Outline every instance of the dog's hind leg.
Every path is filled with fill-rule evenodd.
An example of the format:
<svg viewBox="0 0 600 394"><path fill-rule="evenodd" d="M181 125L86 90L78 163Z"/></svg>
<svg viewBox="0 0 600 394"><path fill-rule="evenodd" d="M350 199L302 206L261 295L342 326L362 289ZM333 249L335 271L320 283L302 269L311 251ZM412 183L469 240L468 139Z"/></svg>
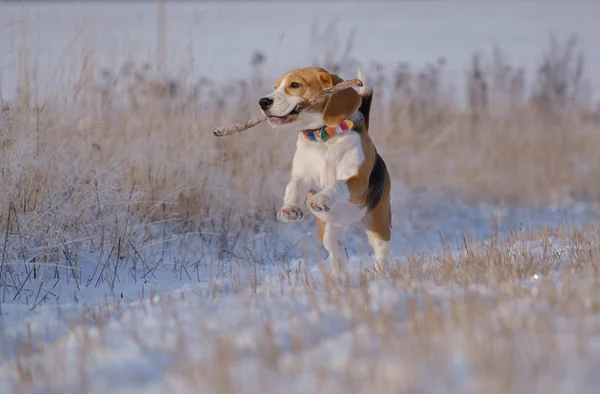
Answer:
<svg viewBox="0 0 600 394"><path fill-rule="evenodd" d="M340 274L345 271L344 256L343 250L339 241L339 237L342 229L341 227L326 223L317 218L319 229L319 234L324 247L327 251L332 270L336 274Z"/></svg>
<svg viewBox="0 0 600 394"><path fill-rule="evenodd" d="M390 250L389 239L382 238L379 233L375 231L367 230L367 234L369 242L374 251L375 259L373 266L374 271L378 273L382 273L388 269L389 259Z"/></svg>
<svg viewBox="0 0 600 394"><path fill-rule="evenodd" d="M373 249L375 257L375 262L373 267L376 272L380 273L387 269L390 251L391 227L391 222L392 216L391 211L389 189L389 179L384 187L388 190L383 195L379 202L365 217L363 221L370 245Z"/></svg>

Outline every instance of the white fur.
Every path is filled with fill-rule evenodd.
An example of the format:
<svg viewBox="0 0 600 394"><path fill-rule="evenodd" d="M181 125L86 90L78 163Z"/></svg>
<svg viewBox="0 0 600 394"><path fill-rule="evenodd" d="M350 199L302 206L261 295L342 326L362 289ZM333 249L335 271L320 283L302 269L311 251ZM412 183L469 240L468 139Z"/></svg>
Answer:
<svg viewBox="0 0 600 394"><path fill-rule="evenodd" d="M274 101L273 102L266 112L268 115L277 116L284 116L289 114L295 107L298 104L302 101L302 98L297 96L291 96L286 94L285 89L287 85L287 75L281 82L280 86L274 91L270 94L265 97L270 98Z"/></svg>
<svg viewBox="0 0 600 394"><path fill-rule="evenodd" d="M389 241L384 240L378 237L373 233L367 230L367 234L369 242L374 251L375 257L375 263L373 266L376 272L382 272L388 268L388 264L390 249Z"/></svg>
<svg viewBox="0 0 600 394"><path fill-rule="evenodd" d="M361 96L372 89L369 85L368 87L367 75L359 68L358 70L357 77L363 84L359 89L359 93Z"/></svg>
<svg viewBox="0 0 600 394"><path fill-rule="evenodd" d="M366 208L361 208L349 202L349 192L346 182L350 177L356 175L364 159L360 136L355 132L351 130L336 136L324 143L316 143L308 140L302 135L298 135L297 148L293 159L291 180L286 188L283 207L300 205L307 192L312 189L320 191L307 201L309 207L313 206L321 209L312 209L313 213L322 220L335 225L346 226L361 219L366 212Z"/></svg>
<svg viewBox="0 0 600 394"><path fill-rule="evenodd" d="M339 235L342 228L361 220L366 213L366 209L349 202L350 195L346 182L351 177L357 173L364 159L360 136L354 131L350 130L332 138L324 143L316 143L308 140L300 134L297 141L297 149L293 159L291 180L286 187L283 206L278 215L279 219L284 222L293 221L292 216L299 217L293 212L301 207L305 197L309 190L313 189L319 192L307 200L307 204L312 213L326 223L323 245L328 252L331 265L334 270L339 273L344 269L344 257L341 248L338 243Z"/></svg>
<svg viewBox="0 0 600 394"><path fill-rule="evenodd" d="M345 264L343 251L340 245L339 238L342 228L342 227L333 225L328 223L325 228L323 239L323 245L329 254L329 259L333 270L336 274L340 274L346 269Z"/></svg>

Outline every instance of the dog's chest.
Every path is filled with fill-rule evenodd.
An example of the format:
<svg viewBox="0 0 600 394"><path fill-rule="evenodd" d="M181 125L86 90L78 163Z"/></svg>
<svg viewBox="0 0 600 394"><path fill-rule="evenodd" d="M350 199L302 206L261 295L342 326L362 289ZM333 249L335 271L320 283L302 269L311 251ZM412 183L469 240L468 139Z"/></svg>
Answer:
<svg viewBox="0 0 600 394"><path fill-rule="evenodd" d="M327 160L327 148L314 144L310 144L315 146L305 145L299 146L299 147L295 154L293 162L294 171L299 178L301 178L311 185L323 187L328 183L326 174L328 165Z"/></svg>
<svg viewBox="0 0 600 394"><path fill-rule="evenodd" d="M342 159L345 153L352 144L350 142L351 138L345 136L324 144L305 141L299 141L293 163L295 175L303 179L312 185L322 188L330 186L335 182L340 171L340 166L344 164Z"/></svg>

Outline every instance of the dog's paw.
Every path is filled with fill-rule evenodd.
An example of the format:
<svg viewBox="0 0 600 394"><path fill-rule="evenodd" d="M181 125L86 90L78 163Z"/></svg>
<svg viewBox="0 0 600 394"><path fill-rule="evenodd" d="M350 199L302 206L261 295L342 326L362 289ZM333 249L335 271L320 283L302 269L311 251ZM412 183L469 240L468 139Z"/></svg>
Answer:
<svg viewBox="0 0 600 394"><path fill-rule="evenodd" d="M288 223L293 221L303 219L303 213L302 209L296 206L288 206L280 209L277 215L279 221L284 223Z"/></svg>
<svg viewBox="0 0 600 394"><path fill-rule="evenodd" d="M323 193L318 193L314 195L307 199L307 204L312 211L319 212L329 212L333 205L332 197L328 195Z"/></svg>

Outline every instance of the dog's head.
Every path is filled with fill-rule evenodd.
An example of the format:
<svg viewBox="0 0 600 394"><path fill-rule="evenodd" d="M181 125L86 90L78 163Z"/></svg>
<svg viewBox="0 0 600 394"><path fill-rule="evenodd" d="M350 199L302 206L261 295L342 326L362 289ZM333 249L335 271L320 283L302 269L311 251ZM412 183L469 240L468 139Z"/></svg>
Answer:
<svg viewBox="0 0 600 394"><path fill-rule="evenodd" d="M361 101L360 95L353 89L346 89L305 109L299 113L296 108L299 103L312 97L324 89L343 81L338 75L329 73L324 69L316 67L309 67L292 70L280 77L275 84L273 92L259 100L259 105L262 111L268 118L268 122L273 128L291 130L315 129L324 126L335 127L342 121L350 116L359 108Z"/></svg>

